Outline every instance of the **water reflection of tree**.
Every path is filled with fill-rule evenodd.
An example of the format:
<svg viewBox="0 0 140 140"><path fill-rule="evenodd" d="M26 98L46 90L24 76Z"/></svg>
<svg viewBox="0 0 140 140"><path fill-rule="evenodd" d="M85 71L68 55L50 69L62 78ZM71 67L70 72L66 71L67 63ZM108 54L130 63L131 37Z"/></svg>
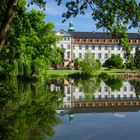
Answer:
<svg viewBox="0 0 140 140"><path fill-rule="evenodd" d="M61 95L60 93L56 92L54 92L50 93L48 89L47 90L46 85L39 86L41 85L36 83L29 84L31 83L24 84L20 82L14 81L8 80L10 81L1 81L0 84L0 139L5 140L44 140L47 136L51 136L55 134L54 133L53 127L59 123L60 123L60 121L55 111L59 105L61 101L59 100Z"/></svg>
<svg viewBox="0 0 140 140"><path fill-rule="evenodd" d="M131 80L130 83L134 88L137 98L140 94L140 80Z"/></svg>
<svg viewBox="0 0 140 140"><path fill-rule="evenodd" d="M115 78L109 77L105 79L102 80L104 81L106 85L110 87L112 91L116 91L114 90L120 91L120 90L123 85L123 80L119 78Z"/></svg>
<svg viewBox="0 0 140 140"><path fill-rule="evenodd" d="M101 80L98 78L94 77L94 78L87 79L85 80L81 79L76 81L75 85L77 86L81 85L83 90L83 92L85 95L85 100L92 100L94 98L94 94L99 87L100 85Z"/></svg>

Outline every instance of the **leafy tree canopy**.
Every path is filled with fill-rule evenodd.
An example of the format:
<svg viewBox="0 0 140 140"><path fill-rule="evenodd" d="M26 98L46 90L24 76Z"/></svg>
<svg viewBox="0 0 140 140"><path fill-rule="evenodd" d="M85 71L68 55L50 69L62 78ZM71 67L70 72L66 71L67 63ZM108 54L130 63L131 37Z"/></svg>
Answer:
<svg viewBox="0 0 140 140"><path fill-rule="evenodd" d="M28 77L34 77L38 75L43 72L44 73L55 61L55 65L57 65L57 63L61 62L61 50L53 49L51 46L60 38L55 35L53 31L54 25L53 23L46 23L44 20L45 15L44 12L34 10L34 9L29 12L27 12L25 8L25 4L26 4L24 0L21 0L17 8L17 12L13 19L13 21L7 34L6 43L7 41L6 47L5 47L1 50L0 61L0 72L1 72L6 75L10 75L14 76L18 75Z"/></svg>
<svg viewBox="0 0 140 140"><path fill-rule="evenodd" d="M104 66L108 67L109 68L122 68L123 66L123 60L119 55L115 55L113 54L110 58L105 61Z"/></svg>

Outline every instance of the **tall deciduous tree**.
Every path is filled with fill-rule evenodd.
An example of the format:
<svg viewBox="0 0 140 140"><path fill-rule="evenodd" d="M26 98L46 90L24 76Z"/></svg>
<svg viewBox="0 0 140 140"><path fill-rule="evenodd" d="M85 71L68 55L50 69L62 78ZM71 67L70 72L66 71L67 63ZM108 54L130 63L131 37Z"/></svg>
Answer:
<svg viewBox="0 0 140 140"><path fill-rule="evenodd" d="M5 43L7 35L7 31L9 30L10 24L13 19L13 18L17 11L17 6L20 1L21 0L1 0L0 13L0 18L1 16L0 21L0 50L6 45ZM39 6L42 7L44 7L46 3L45 0L30 0L29 3L30 4L34 4L34 3Z"/></svg>
<svg viewBox="0 0 140 140"><path fill-rule="evenodd" d="M34 77L39 76L42 72L44 73L51 65L55 60L55 65L56 63L61 61L61 57L60 53L58 53L57 49L53 49L51 46L58 40L58 38L53 31L54 26L53 23L46 23L44 20L45 15L44 12L33 10L29 12L26 12L25 4L26 4L24 0L22 0L17 7L17 12L13 19L12 26L11 25L9 32L6 34L8 35L6 41L8 42L6 47L1 50L0 61L0 71L2 74L16 76L18 75L26 77Z"/></svg>

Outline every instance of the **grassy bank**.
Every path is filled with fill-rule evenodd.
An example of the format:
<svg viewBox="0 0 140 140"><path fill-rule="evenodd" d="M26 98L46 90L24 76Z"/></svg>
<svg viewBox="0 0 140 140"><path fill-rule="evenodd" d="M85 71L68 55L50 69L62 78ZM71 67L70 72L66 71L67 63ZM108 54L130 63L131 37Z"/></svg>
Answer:
<svg viewBox="0 0 140 140"><path fill-rule="evenodd" d="M96 76L97 76L101 74L102 73L106 73L107 75L114 76L120 76L127 75L129 73L134 74L138 71L134 70L130 70L122 69L112 69L100 68L102 69L98 70L91 75ZM55 77L53 78L58 77L67 77L68 75L80 73L79 74L82 72L79 70L48 70L47 73L47 75L45 76L50 77Z"/></svg>
<svg viewBox="0 0 140 140"><path fill-rule="evenodd" d="M78 70L48 70L47 73L47 77L55 77L53 78L58 77L66 77L70 74L79 73L81 72Z"/></svg>

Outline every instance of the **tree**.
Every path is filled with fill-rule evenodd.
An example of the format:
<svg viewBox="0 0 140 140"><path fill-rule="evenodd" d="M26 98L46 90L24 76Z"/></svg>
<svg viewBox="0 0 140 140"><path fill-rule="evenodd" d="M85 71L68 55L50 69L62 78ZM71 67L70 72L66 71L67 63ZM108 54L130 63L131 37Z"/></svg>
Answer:
<svg viewBox="0 0 140 140"><path fill-rule="evenodd" d="M17 7L19 2L21 1L19 0L1 0L0 16L1 17L0 20L0 50L3 49L6 44L7 32L9 30L10 24L17 11ZM29 6L31 4L35 4L41 7L45 7L46 2L44 1L46 0L29 0L29 4L28 2Z"/></svg>
<svg viewBox="0 0 140 140"><path fill-rule="evenodd" d="M122 68L123 66L123 60L119 55L115 55L113 54L110 58L105 61L104 66L110 68Z"/></svg>
<svg viewBox="0 0 140 140"><path fill-rule="evenodd" d="M83 74L85 74L89 75L93 74L94 71L100 68L99 63L95 60L93 55L91 54L93 53L88 52L86 53L85 54L85 55L84 59L80 61L80 67L82 71Z"/></svg>
<svg viewBox="0 0 140 140"><path fill-rule="evenodd" d="M56 64L61 62L61 58L60 51L51 47L59 38L60 37L57 37L53 31L54 25L53 23L46 23L44 20L45 15L44 12L37 11L35 10L31 10L30 12L26 12L26 10L25 6L26 2L23 0L21 0L17 8L18 13L14 16L12 24L9 31L7 32L8 36L6 40L7 44L7 47L6 47L1 50L0 61L0 72L4 74L5 75L11 75L16 77L17 75L25 77L36 77L40 75L46 71L51 65L55 63Z"/></svg>
<svg viewBox="0 0 140 140"><path fill-rule="evenodd" d="M140 69L140 52L139 48L136 48L136 50L134 58L134 62L137 69Z"/></svg>

